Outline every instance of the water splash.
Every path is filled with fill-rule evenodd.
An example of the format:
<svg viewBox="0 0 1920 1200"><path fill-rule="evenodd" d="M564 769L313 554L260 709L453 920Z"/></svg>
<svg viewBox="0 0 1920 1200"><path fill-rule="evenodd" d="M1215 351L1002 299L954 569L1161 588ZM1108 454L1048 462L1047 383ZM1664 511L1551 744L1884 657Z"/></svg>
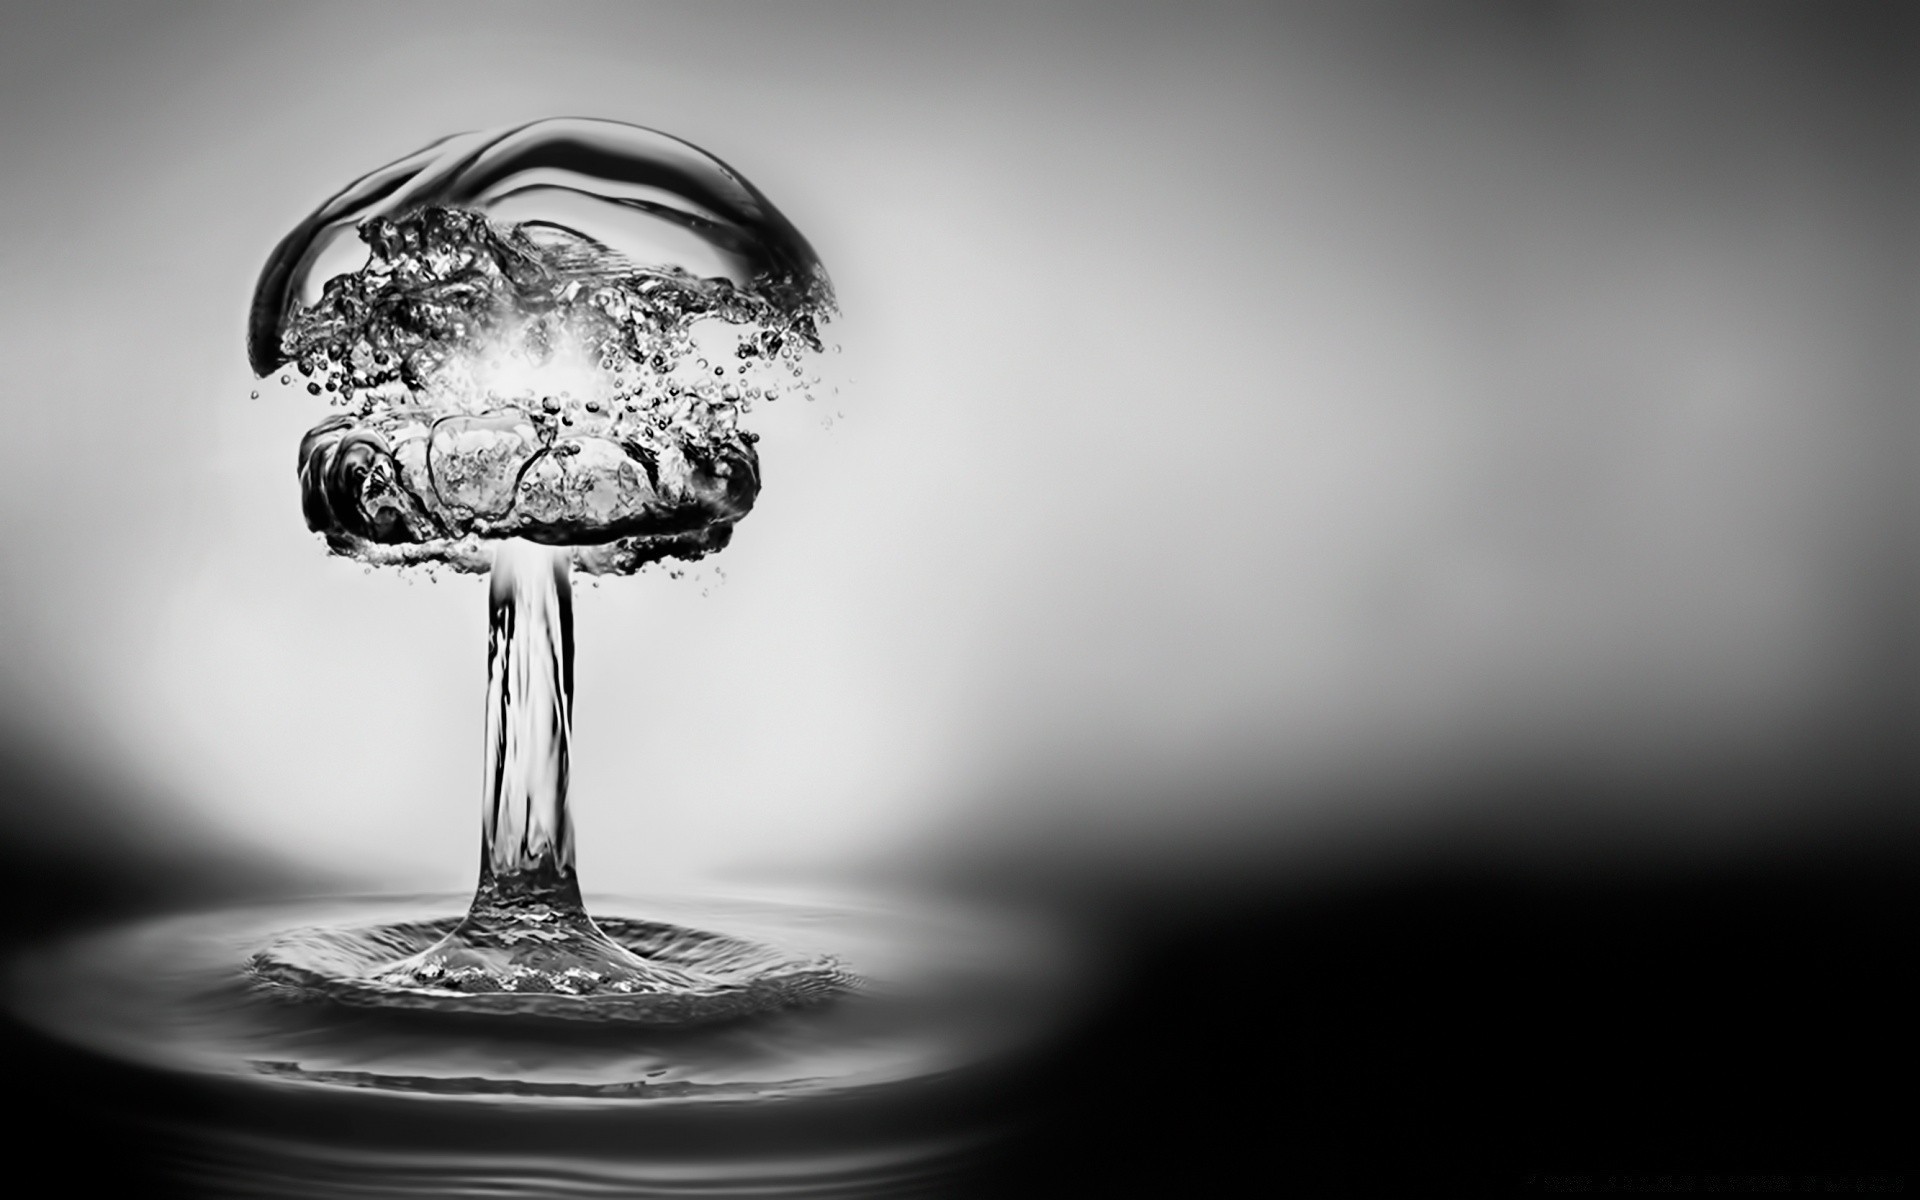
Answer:
<svg viewBox="0 0 1920 1200"><path fill-rule="evenodd" d="M834 312L832 286L811 246L756 188L716 158L665 134L608 121L553 120L446 140L356 181L296 227L272 254L255 291L249 330L249 358L262 376L288 365L305 378L305 390L342 408L304 438L298 459L307 521L335 551L378 564L437 563L472 572L488 569L487 541L514 537L570 548L573 566L592 573L628 573L661 558L696 559L723 547L761 488L755 436L742 425L754 405L806 390L806 360L823 349L818 326Z"/></svg>
<svg viewBox="0 0 1920 1200"><path fill-rule="evenodd" d="M566 555L551 548L516 540L499 547L492 574L480 881L464 919L361 929L305 929L278 938L250 960L254 978L299 995L327 997L353 1004L501 1014L519 1012L566 1019L680 1023L714 1020L822 998L852 981L832 957L784 954L739 938L648 922L613 921L611 933L587 913L577 882L568 794L573 675L573 621Z"/></svg>
<svg viewBox="0 0 1920 1200"><path fill-rule="evenodd" d="M249 976L269 993L300 1002L320 998L358 1007L640 1025L698 1025L807 1004L845 990L851 979L833 956L790 953L743 937L662 922L613 917L595 921L577 901L543 911L539 906L475 905L466 916L355 927L314 926L282 932L248 961ZM516 1082L495 1080L482 1090L512 1090Z"/></svg>
<svg viewBox="0 0 1920 1200"><path fill-rule="evenodd" d="M433 997L413 995L410 1003L285 1003L284 994L311 995L308 984L259 986L240 967L262 943L284 946L306 929L317 939L306 952L364 964L416 951L461 920L461 897L335 898L149 918L54 940L0 965L0 999L13 1017L75 1050L76 1074L139 1126L190 1195L317 1199L346 1195L863 1197L949 1194L943 1182L1014 1119L1026 1065L1082 1007L1086 965L1052 929L1020 918L896 894L864 898L786 895L600 897L597 907L651 913L651 921L605 920L607 934L660 960L688 954L714 966L733 953L741 975L767 979L766 953L805 962L803 948L859 964L871 983L824 1003L699 1023L533 1020L595 1005L595 998L498 995L500 1007L447 1016Z"/></svg>
<svg viewBox="0 0 1920 1200"><path fill-rule="evenodd" d="M614 122L568 119L446 139L354 182L299 224L271 254L254 295L247 343L255 372L297 369L308 393L342 409L305 435L298 456L305 520L337 552L374 564L439 564L492 574L483 839L479 887L467 917L449 928L310 931L276 941L252 959L256 978L300 993L367 1004L637 1021L695 1021L817 999L849 979L830 958L795 959L697 930L613 937L585 911L576 877L567 793L573 672L570 570L623 575L662 558L696 559L723 547L760 492L756 438L741 423L754 404L806 386L803 358L822 349L817 326L834 310L831 285L811 246L759 191L715 157L664 134Z"/></svg>

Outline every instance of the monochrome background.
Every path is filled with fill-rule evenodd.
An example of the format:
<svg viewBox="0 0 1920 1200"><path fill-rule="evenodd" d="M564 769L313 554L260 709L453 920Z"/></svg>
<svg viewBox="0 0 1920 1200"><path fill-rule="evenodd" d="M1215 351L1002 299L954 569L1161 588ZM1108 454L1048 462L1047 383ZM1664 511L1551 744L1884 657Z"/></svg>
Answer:
<svg viewBox="0 0 1920 1200"><path fill-rule="evenodd" d="M1177 963L1188 935L1271 964L1280 906L1384 890L1378 913L1433 913L1468 877L1496 890L1400 949L1441 946L1544 901L1528 888L1580 886L1579 920L1636 912L1654 941L1616 929L1612 965L1664 976L1718 954L1815 955L1856 980L1911 959L1920 504L1913 423L1920 307L1915 21L1897 4L54 4L9 6L0 45L0 516L1 839L34 924L85 905L334 888L463 889L473 879L485 630L481 583L415 581L327 557L298 515L293 449L324 409L271 386L250 401L243 323L256 272L281 233L346 181L444 134L554 115L610 116L674 132L738 167L804 230L832 272L842 307L820 400L760 414L766 490L727 552L681 580L655 573L580 589L574 792L583 879L595 889L786 881L955 893L1026 903ZM1555 932L1512 931L1515 953L1555 953ZM1703 1018L1741 997L1693 985ZM1711 931L1657 940L1711 907ZM1440 951L1427 971L1473 972Z"/></svg>

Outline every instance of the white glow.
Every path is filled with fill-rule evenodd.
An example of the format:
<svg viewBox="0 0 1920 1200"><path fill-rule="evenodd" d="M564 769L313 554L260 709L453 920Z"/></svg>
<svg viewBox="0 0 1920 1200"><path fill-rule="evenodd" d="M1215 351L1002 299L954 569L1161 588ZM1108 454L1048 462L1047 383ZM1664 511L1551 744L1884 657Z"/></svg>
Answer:
<svg viewBox="0 0 1920 1200"><path fill-rule="evenodd" d="M493 337L469 354L452 355L432 377L424 396L445 411L477 413L509 406L536 410L545 397L568 397L581 402L611 403L615 393L613 376L597 364L592 351L569 325L542 325L542 331L553 339L543 355L530 348L528 334L532 322L503 322Z"/></svg>

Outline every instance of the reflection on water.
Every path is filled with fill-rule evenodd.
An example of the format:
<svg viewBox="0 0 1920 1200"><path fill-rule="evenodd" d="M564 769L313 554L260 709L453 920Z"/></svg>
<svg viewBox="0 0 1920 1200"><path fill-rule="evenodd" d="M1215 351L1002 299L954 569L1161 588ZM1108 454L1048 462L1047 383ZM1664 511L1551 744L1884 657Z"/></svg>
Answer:
<svg viewBox="0 0 1920 1200"><path fill-rule="evenodd" d="M401 916L457 918L462 899L409 897L239 909L146 921L44 947L15 962L9 981L14 1012L42 1032L160 1080L180 1098L142 1116L162 1142L167 1165L200 1196L937 1196L1005 1127L1004 1090L1063 1010L1064 960L1034 931L1005 920L903 909L735 900L598 900L601 912L635 914L612 924L628 931L649 922L715 929L796 955L829 955L854 969L860 984L819 1004L689 1028L354 1007L264 986L244 969L249 956L294 927L371 928Z"/></svg>

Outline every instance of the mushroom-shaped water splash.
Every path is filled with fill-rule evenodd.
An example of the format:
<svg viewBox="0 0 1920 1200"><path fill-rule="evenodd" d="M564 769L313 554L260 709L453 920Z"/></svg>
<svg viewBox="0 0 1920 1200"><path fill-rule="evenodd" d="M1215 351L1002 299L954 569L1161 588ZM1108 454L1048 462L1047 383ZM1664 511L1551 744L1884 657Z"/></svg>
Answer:
<svg viewBox="0 0 1920 1200"><path fill-rule="evenodd" d="M306 521L334 552L377 565L433 565L493 575L480 882L469 916L435 943L394 960L333 967L284 947L255 961L256 972L361 1002L482 1008L552 999L555 1015L614 1015L659 1021L724 1015L830 991L832 963L795 961L713 935L668 938L646 954L608 935L586 914L576 880L567 790L572 681L571 570L621 575L663 558L694 560L723 548L761 489L756 439L742 421L755 405L806 388L806 357L821 350L818 327L833 311L832 285L811 246L761 193L730 167L688 143L651 130L604 120L556 119L445 139L355 181L301 222L272 252L253 297L247 345L254 372L296 382L338 409L303 438L297 459Z"/></svg>

